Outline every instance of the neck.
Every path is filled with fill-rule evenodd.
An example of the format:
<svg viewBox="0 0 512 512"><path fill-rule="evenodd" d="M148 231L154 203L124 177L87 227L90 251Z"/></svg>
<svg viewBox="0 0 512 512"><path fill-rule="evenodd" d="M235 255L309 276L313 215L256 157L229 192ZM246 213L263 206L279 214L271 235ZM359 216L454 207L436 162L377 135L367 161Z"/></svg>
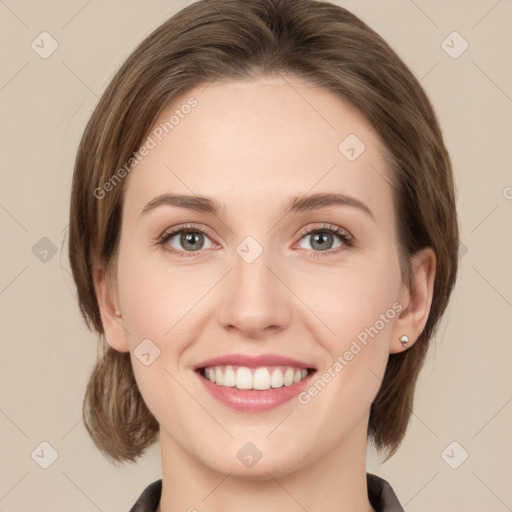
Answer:
<svg viewBox="0 0 512 512"><path fill-rule="evenodd" d="M157 512L188 511L213 511L233 512L241 510L248 512L266 510L295 511L301 508L311 512L328 510L344 512L375 512L368 499L366 476L366 438L367 424L363 420L342 442L310 463L296 469L276 468L260 468L259 476L249 479L238 476L233 472L221 473L205 465L183 450L165 431L161 430L160 436L162 457L162 496Z"/></svg>

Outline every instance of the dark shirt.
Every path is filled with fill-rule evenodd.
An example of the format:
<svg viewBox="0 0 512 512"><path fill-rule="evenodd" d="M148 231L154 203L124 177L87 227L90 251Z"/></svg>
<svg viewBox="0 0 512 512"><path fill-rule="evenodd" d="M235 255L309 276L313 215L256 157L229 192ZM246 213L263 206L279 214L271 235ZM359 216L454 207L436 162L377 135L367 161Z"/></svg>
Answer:
<svg viewBox="0 0 512 512"><path fill-rule="evenodd" d="M371 473L367 473L367 481L369 501L376 512L405 512L400 504L392 488L388 482L380 477ZM162 487L162 480L160 479L149 485L144 491L129 512L156 512L161 497Z"/></svg>

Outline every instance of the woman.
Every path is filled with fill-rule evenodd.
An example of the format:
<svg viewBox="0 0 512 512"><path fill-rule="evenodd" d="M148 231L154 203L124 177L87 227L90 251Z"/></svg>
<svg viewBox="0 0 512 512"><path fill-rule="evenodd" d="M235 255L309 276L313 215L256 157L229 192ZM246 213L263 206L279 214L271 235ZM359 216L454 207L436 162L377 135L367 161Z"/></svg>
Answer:
<svg viewBox="0 0 512 512"><path fill-rule="evenodd" d="M415 384L431 339L447 305L457 273L458 229L451 164L433 108L415 77L382 38L347 10L329 3L306 0L212 0L193 3L157 28L131 55L110 83L86 128L76 159L70 215L69 252L81 310L88 325L99 333L102 352L89 381L84 402L84 422L96 445L114 462L135 461L157 439L161 440L162 478L147 487L131 511L220 510L403 511L389 483L365 471L367 440L388 458L399 448L410 418Z"/></svg>

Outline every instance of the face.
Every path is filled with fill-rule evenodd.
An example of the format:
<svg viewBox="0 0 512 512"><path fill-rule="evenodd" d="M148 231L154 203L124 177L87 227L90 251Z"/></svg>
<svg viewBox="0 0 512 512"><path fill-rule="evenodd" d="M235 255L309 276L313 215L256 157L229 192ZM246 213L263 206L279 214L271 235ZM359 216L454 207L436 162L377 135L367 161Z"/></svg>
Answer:
<svg viewBox="0 0 512 512"><path fill-rule="evenodd" d="M366 440L369 408L379 389L390 352L402 350L397 338L403 334L400 313L408 305L406 292L400 276L390 178L379 139L362 116L336 95L290 77L203 85L174 100L156 121L147 146L153 146L127 177L116 278L111 299L123 316L107 330L107 339L114 348L130 352L135 376L144 400L160 424L162 445L179 457L190 457L212 470L255 478L284 475L313 463L325 454L349 448L349 442ZM170 130L161 128L176 113ZM183 108L192 97L193 108ZM192 196L181 201L170 196ZM254 466L248 461L261 457Z"/></svg>

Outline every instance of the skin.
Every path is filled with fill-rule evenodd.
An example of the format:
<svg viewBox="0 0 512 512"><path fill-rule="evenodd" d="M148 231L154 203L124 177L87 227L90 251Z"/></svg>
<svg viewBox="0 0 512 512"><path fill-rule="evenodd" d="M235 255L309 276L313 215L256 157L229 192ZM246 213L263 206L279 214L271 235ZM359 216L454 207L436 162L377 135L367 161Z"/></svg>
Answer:
<svg viewBox="0 0 512 512"><path fill-rule="evenodd" d="M398 338L407 333L413 345L425 326L432 299L435 257L430 247L416 254L412 262L414 277L411 289L401 280L396 243L396 222L381 141L360 113L339 97L294 77L284 75L251 81L223 82L195 88L173 101L154 124L158 126L193 95L199 104L141 161L127 178L117 269L109 279L96 260L94 279L108 343L117 350L130 353L135 376L145 402L160 424L163 490L159 511L194 510L206 511L265 510L296 511L299 505L310 511L371 512L366 483L366 437L370 406L380 387L389 354L404 350ZM191 366L212 357L236 353L255 355L273 353L306 361L322 375L365 329L373 324L397 302L402 308L307 406L294 399L270 411L251 413L232 410L206 392ZM335 191L352 196L368 205L374 218L356 207L340 205L283 216L283 204L290 196ZM218 215L165 206L140 215L147 202L165 192L208 195L226 206ZM155 242L164 232L190 222L207 231L199 252L180 245L180 234L166 245L192 256L179 258ZM335 236L325 252L315 246L313 236L301 233L322 227L324 223L341 227L357 241L351 248ZM367 147L353 163L337 149L341 141L353 132ZM160 355L147 367L134 356L134 350L147 337L160 349ZM249 235L264 249L261 255L250 264L238 255L236 248ZM261 459L249 469L235 455L250 440L262 454Z"/></svg>

